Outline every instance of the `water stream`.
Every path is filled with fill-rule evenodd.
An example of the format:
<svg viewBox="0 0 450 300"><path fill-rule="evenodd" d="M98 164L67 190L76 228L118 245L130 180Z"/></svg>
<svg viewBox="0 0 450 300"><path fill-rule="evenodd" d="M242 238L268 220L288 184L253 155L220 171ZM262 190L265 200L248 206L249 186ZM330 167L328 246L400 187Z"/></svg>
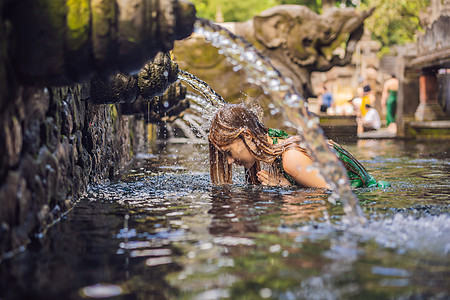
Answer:
<svg viewBox="0 0 450 300"><path fill-rule="evenodd" d="M350 222L358 221L364 224L365 218L359 206L358 201L351 189L348 177L344 167L327 143L317 117L308 114L307 104L288 78L284 78L276 68L249 43L242 38L235 35L226 29L205 19L199 19L195 25L195 32L201 35L215 47L219 48L219 53L225 55L236 71L241 68L246 71L248 81L263 88L264 92L272 96L273 102L269 109L270 115L279 115L283 121L285 131L298 134L303 140L301 147L307 150L321 174L334 192L332 198L338 198L343 203L346 214L351 217Z"/></svg>
<svg viewBox="0 0 450 300"><path fill-rule="evenodd" d="M179 70L178 77L183 81L187 83L196 90L201 93L204 97L210 101L211 105L218 107L225 105L227 102L215 91L205 82L202 80L184 70Z"/></svg>

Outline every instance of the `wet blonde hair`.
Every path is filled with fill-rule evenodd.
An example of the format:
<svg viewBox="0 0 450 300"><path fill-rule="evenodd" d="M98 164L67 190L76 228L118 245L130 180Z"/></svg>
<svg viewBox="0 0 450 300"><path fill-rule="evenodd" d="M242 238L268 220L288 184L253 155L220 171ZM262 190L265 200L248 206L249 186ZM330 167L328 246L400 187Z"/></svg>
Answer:
<svg viewBox="0 0 450 300"><path fill-rule="evenodd" d="M218 148L231 144L234 141L239 138L243 141L246 147L257 160L255 164L249 169L245 169L246 179L247 183L256 184L260 183L257 178L257 174L260 169L260 161L273 165L276 158L282 154L287 149L294 148L304 152L306 151L298 146L299 137L293 137L281 144L273 144L268 141L268 129L261 122L255 113L246 107L240 104L228 104L217 111L212 120L209 133L210 167L211 182L214 184L225 184L232 183L232 168L227 162L225 155Z"/></svg>

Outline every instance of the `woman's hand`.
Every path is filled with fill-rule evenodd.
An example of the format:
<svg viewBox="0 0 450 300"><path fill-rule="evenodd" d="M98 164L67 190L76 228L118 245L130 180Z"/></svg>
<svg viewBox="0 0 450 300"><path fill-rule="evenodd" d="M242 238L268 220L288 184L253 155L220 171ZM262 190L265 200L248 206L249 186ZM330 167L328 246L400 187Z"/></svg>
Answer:
<svg viewBox="0 0 450 300"><path fill-rule="evenodd" d="M271 178L268 171L266 170L262 170L257 173L258 180L261 182L262 185L279 186L287 186L291 185L290 183L284 176L280 175L276 176L276 178Z"/></svg>

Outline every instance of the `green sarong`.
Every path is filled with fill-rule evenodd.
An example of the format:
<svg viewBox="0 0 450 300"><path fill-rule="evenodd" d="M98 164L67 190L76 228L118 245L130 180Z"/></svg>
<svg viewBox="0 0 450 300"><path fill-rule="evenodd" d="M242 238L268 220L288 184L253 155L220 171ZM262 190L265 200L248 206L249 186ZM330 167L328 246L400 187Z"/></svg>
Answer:
<svg viewBox="0 0 450 300"><path fill-rule="evenodd" d="M389 123L394 123L396 119L397 96L397 91L395 91L389 90L389 95L386 102L386 115L387 125L391 124Z"/></svg>
<svg viewBox="0 0 450 300"><path fill-rule="evenodd" d="M338 144L330 140L328 140L329 145L337 152L339 160L343 163L345 167L352 186L353 188L366 187L387 187L391 185L387 182L381 180L377 182L373 176L369 174L362 164L357 161L348 151ZM286 139L290 136L282 130L274 129L269 129L268 135L272 138L274 144L278 144L278 138ZM284 170L282 166L282 159L280 155L275 161L281 174L292 184L296 185L297 184L293 178L288 174Z"/></svg>

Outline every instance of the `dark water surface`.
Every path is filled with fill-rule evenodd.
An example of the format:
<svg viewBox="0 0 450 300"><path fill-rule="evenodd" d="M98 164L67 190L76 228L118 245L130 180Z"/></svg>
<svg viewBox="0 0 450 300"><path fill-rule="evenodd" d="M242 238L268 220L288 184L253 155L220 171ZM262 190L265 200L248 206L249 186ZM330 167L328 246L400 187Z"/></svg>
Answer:
<svg viewBox="0 0 450 300"><path fill-rule="evenodd" d="M92 298L127 299L432 299L450 299L450 156L448 143L427 143L367 140L346 146L376 178L391 181L392 187L385 189L361 189L356 192L369 223L364 226L348 226L340 203L334 205L328 202L329 193L323 190L245 186L242 181L242 174L236 174L236 184L223 187L210 186L207 146L202 145L180 145L154 146L148 153L138 155L130 168L115 181L93 188L86 199L81 199L76 208L50 230L44 238L36 242L25 252L0 264L0 299L69 299Z"/></svg>

